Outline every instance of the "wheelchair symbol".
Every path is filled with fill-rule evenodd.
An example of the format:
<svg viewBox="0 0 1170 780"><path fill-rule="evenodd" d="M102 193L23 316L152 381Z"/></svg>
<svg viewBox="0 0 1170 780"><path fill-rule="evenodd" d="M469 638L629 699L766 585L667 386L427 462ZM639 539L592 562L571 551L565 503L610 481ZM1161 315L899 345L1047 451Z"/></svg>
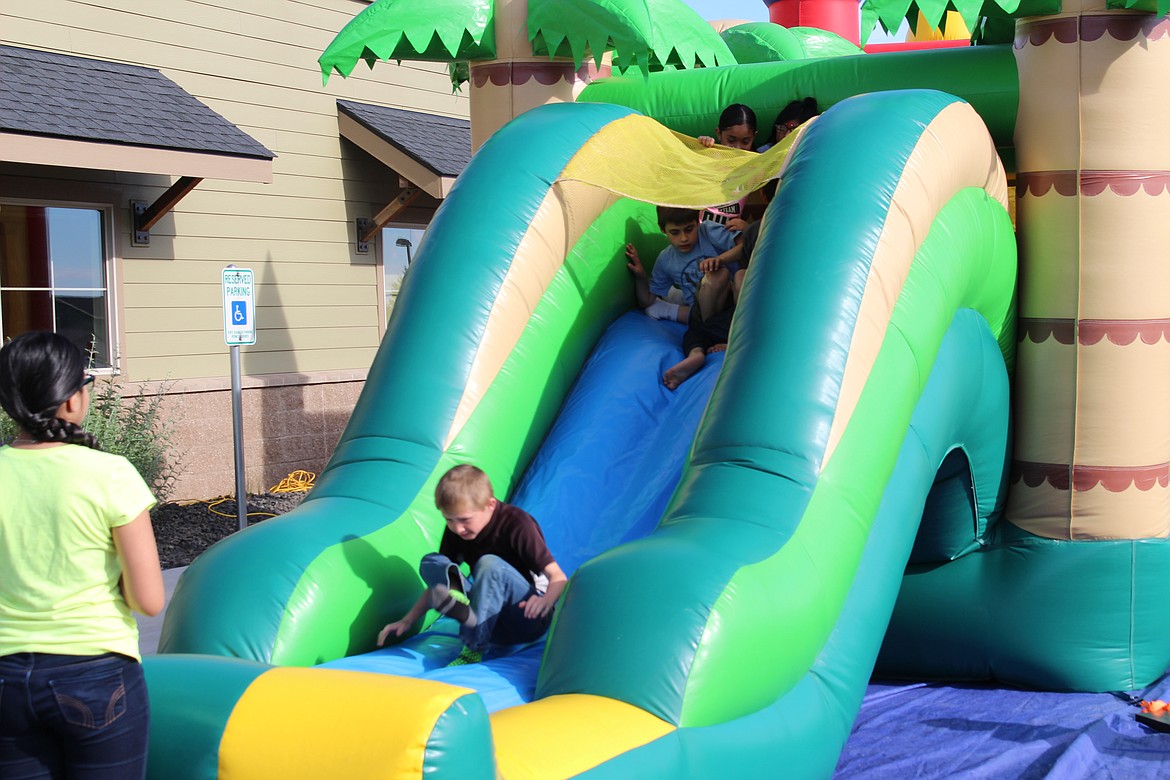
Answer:
<svg viewBox="0 0 1170 780"><path fill-rule="evenodd" d="M241 326L247 324L246 301L231 301L231 318L234 325Z"/></svg>

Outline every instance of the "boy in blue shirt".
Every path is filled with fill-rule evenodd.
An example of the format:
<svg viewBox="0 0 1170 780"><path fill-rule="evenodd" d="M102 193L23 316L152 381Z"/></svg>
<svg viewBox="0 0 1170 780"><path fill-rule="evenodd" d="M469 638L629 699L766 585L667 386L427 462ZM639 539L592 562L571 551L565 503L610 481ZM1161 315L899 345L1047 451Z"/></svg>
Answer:
<svg viewBox="0 0 1170 780"><path fill-rule="evenodd" d="M648 282L636 248L631 243L626 246L627 266L634 276L637 301L649 317L687 323L697 295L704 313L710 316L725 308L735 267L722 263L712 272L704 273L699 265L703 259L728 256L734 251L738 234L715 222L700 221L701 213L697 210L658 206L658 225L670 243L659 255Z"/></svg>

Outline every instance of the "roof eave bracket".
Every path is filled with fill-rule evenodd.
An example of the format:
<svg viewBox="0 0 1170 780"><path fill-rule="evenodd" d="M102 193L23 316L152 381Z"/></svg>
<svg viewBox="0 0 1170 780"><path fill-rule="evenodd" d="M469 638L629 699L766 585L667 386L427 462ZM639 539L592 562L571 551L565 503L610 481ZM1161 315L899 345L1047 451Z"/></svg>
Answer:
<svg viewBox="0 0 1170 780"><path fill-rule="evenodd" d="M372 219L358 218L357 223L357 253L364 253L369 251L369 244L384 226L392 220L395 216L408 207L422 194L421 188L410 186L402 189L396 197Z"/></svg>
<svg viewBox="0 0 1170 780"><path fill-rule="evenodd" d="M131 200L130 203L134 224L132 244L136 246L150 246L150 230L158 221L175 207L179 201L204 180L198 177L182 176L152 204L148 206L145 200Z"/></svg>

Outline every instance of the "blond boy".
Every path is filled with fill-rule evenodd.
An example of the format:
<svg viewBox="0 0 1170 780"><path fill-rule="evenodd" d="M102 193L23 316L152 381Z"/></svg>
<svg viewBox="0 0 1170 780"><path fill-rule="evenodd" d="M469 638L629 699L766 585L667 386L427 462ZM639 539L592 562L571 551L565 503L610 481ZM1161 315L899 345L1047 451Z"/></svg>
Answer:
<svg viewBox="0 0 1170 780"><path fill-rule="evenodd" d="M428 587L403 618L384 627L377 638L380 647L390 635L401 636L431 608L460 622L464 650L451 665L479 662L487 645L514 645L532 641L544 634L550 623L555 605L568 580L548 549L539 526L531 516L519 508L496 499L488 476L476 466L464 464L447 471L436 486L435 504L447 522L438 553L427 554L420 563L420 575ZM470 581L463 576L458 565L466 562L473 573Z"/></svg>

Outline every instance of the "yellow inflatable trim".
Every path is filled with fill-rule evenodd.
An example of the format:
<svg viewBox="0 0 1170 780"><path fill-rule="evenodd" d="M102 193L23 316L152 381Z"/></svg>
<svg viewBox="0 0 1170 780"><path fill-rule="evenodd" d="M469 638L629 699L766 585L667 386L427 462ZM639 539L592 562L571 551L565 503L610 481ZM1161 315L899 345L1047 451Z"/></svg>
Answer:
<svg viewBox="0 0 1170 780"><path fill-rule="evenodd" d="M248 687L230 716L219 751L219 780L253 780L267 777L289 779L345 778L351 780L421 777L426 744L437 721L455 700L472 692L467 689L419 679L314 668L282 667L265 672Z"/></svg>
<svg viewBox="0 0 1170 780"><path fill-rule="evenodd" d="M630 704L605 697L583 694L568 694L554 696L525 705L500 711L491 716L499 775L506 780L553 780L572 777L597 766L615 756L646 744L676 730L674 726Z"/></svg>

